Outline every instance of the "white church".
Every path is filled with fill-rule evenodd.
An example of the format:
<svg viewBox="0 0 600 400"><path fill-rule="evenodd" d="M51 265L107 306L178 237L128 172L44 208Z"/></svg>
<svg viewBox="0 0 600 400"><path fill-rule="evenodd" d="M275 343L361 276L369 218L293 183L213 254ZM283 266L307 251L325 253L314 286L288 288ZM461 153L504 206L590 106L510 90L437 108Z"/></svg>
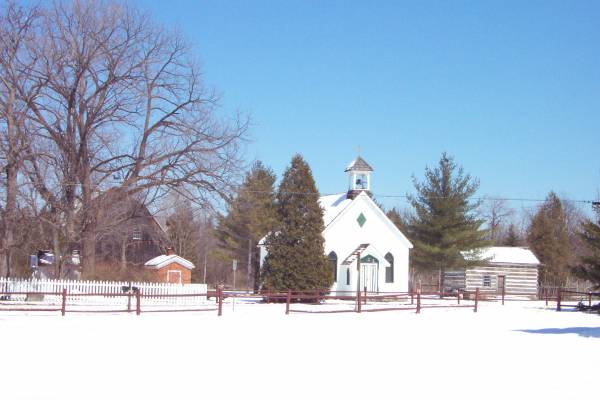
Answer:
<svg viewBox="0 0 600 400"><path fill-rule="evenodd" d="M349 187L346 193L324 196L319 199L323 214L325 228L322 234L325 240L325 253L328 257L334 281L331 291L355 291L360 283L360 288L372 293L385 292L408 292L409 270L409 254L412 244L370 197L372 167L359 156L345 169L349 179ZM261 246L261 266L267 254L265 246ZM360 278L358 274L356 255L360 251Z"/></svg>

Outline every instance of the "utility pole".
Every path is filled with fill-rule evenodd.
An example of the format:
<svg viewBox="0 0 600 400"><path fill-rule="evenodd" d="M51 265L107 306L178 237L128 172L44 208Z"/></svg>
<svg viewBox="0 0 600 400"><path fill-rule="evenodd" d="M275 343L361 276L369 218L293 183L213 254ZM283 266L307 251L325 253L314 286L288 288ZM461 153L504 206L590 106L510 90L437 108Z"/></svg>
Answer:
<svg viewBox="0 0 600 400"><path fill-rule="evenodd" d="M204 261L204 270L203 279L203 283L206 284L207 266L207 253L205 248Z"/></svg>
<svg viewBox="0 0 600 400"><path fill-rule="evenodd" d="M247 279L246 286L249 290L251 281L252 267L251 265L252 261L252 253L251 249L252 245L252 239L248 237L248 248L247 269Z"/></svg>

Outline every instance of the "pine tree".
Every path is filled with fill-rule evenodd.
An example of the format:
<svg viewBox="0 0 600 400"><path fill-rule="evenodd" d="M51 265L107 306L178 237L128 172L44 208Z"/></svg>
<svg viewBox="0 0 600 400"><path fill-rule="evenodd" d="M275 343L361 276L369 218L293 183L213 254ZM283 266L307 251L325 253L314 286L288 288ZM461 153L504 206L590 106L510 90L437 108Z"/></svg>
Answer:
<svg viewBox="0 0 600 400"><path fill-rule="evenodd" d="M277 205L278 227L268 237L266 243L268 254L264 262L262 279L264 287L277 290L284 290L289 288L297 290L329 289L333 282L333 277L328 266L328 261L324 253L324 239L322 235L324 228L323 213L318 201L319 197L310 168L300 155L295 155L292 160L290 166L284 173L277 195Z"/></svg>
<svg viewBox="0 0 600 400"><path fill-rule="evenodd" d="M405 213L404 217L399 210L395 207L394 207L386 213L387 216L394 224L400 231L406 234L408 231L408 225Z"/></svg>
<svg viewBox="0 0 600 400"><path fill-rule="evenodd" d="M558 197L554 192L550 192L544 203L540 207L532 219L527 234L527 241L531 249L536 255L542 264L539 274L540 283L544 285L564 285L568 276L570 271L568 266L571 255L571 247L569 239L566 218L561 200Z"/></svg>
<svg viewBox="0 0 600 400"><path fill-rule="evenodd" d="M415 211L410 224L411 239L415 247L411 256L412 262L418 271L437 270L440 274L443 288L443 277L445 269L454 269L476 263L472 259L477 258L480 249L489 244L484 238L486 232L480 229L483 221L476 218L475 213L481 202L469 200L477 191L479 183L454 162L453 158L443 153L436 168L432 169L427 167L425 171L425 180L422 184L413 178L417 195L408 197ZM472 258L465 260L460 252L471 252Z"/></svg>
<svg viewBox="0 0 600 400"><path fill-rule="evenodd" d="M590 281L595 285L595 289L600 289L600 210L597 210L597 221L596 223L591 220L588 220L582 223L581 227L580 236L586 247L587 253L581 257L581 264L577 269L579 275L584 278Z"/></svg>
<svg viewBox="0 0 600 400"><path fill-rule="evenodd" d="M521 245L522 241L522 240L514 224L511 223L508 228L505 236L502 242L503 245L506 246L513 247L517 247Z"/></svg>
<svg viewBox="0 0 600 400"><path fill-rule="evenodd" d="M219 247L231 257L238 259L240 265L246 265L247 278L246 283L249 287L253 283L254 289L258 289L259 279L259 261L258 241L274 228L276 219L275 208L275 191L274 186L276 177L272 170L265 166L260 161L256 161L245 177L243 184L238 188L236 196L232 198L228 205L228 211L226 215L219 218L217 233L219 241Z"/></svg>

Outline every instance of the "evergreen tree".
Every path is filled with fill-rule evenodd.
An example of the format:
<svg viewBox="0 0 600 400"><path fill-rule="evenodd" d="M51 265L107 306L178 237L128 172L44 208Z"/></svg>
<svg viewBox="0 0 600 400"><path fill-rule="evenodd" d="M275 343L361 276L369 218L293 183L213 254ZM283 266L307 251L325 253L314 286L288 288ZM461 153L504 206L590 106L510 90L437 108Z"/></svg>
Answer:
<svg viewBox="0 0 600 400"><path fill-rule="evenodd" d="M505 236L502 242L503 245L506 246L513 247L517 247L521 245L522 241L521 237L517 231L515 225L511 223L508 228Z"/></svg>
<svg viewBox="0 0 600 400"><path fill-rule="evenodd" d="M569 270L568 266L571 253L571 247L569 239L566 218L561 200L557 196L554 192L550 192L544 203L540 207L532 219L527 234L527 241L531 249L536 255L542 264L539 276L540 283L544 285L565 285Z"/></svg>
<svg viewBox="0 0 600 400"><path fill-rule="evenodd" d="M268 253L263 268L262 280L265 287L277 290L284 290L289 288L297 290L327 289L333 284L333 279L324 250L324 240L322 233L324 229L323 212L318 202L319 196L309 166L300 155L294 155L290 166L284 173L277 195L277 205L278 227L268 237L266 243Z"/></svg>
<svg viewBox="0 0 600 400"><path fill-rule="evenodd" d="M408 232L408 225L405 213L404 217L399 210L395 207L394 207L386 213L387 217L391 220L398 229L405 234Z"/></svg>
<svg viewBox="0 0 600 400"><path fill-rule="evenodd" d="M591 220L588 220L582 223L581 227L580 236L583 242L585 243L587 252L581 258L581 264L577 269L578 275L590 281L595 285L595 289L600 289L600 210L597 210L597 221L596 223Z"/></svg>
<svg viewBox="0 0 600 400"><path fill-rule="evenodd" d="M481 266L481 262L474 261L480 253L479 249L489 244L484 238L486 232L480 229L483 221L475 217L475 210L480 206L480 202L469 200L477 191L479 183L454 162L453 158L443 153L436 168L432 169L427 166L425 172L425 180L422 184L413 178L414 184L417 194L408 197L415 211L410 224L411 239L415 247L411 255L412 263L419 272L439 270L443 285L443 274L446 269L452 269L477 263ZM468 260L464 259L461 252L470 252L472 256Z"/></svg>
<svg viewBox="0 0 600 400"><path fill-rule="evenodd" d="M217 235L219 242L219 247L231 257L238 259L239 265L246 265L247 278L246 283L249 287L252 283L254 288L258 290L259 276L259 258L258 241L274 228L276 219L275 206L275 191L274 186L276 177L272 170L264 166L261 162L257 160L246 175L243 183L238 189L235 197L229 202L227 215L220 217L217 230Z"/></svg>

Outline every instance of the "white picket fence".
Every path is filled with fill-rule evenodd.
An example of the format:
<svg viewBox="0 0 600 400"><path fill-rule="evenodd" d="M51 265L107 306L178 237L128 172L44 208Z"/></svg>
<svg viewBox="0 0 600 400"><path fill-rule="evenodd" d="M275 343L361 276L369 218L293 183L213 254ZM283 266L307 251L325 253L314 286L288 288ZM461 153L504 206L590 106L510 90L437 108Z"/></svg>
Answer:
<svg viewBox="0 0 600 400"><path fill-rule="evenodd" d="M207 299L203 296L171 296L175 295L205 295L207 291L207 284L177 284L142 282L87 281L65 280L8 279L0 277L0 300L14 302L32 302L48 304L61 304L62 298L61 294L63 289L67 290L67 304L126 305L129 300L127 296L116 296L124 294L123 287L138 287L143 297L141 301L143 305L186 305L207 304ZM36 295L36 293L58 293L55 295ZM131 296L135 305L135 295ZM85 296L78 296L78 294L85 294ZM23 294L11 294L19 292Z"/></svg>

